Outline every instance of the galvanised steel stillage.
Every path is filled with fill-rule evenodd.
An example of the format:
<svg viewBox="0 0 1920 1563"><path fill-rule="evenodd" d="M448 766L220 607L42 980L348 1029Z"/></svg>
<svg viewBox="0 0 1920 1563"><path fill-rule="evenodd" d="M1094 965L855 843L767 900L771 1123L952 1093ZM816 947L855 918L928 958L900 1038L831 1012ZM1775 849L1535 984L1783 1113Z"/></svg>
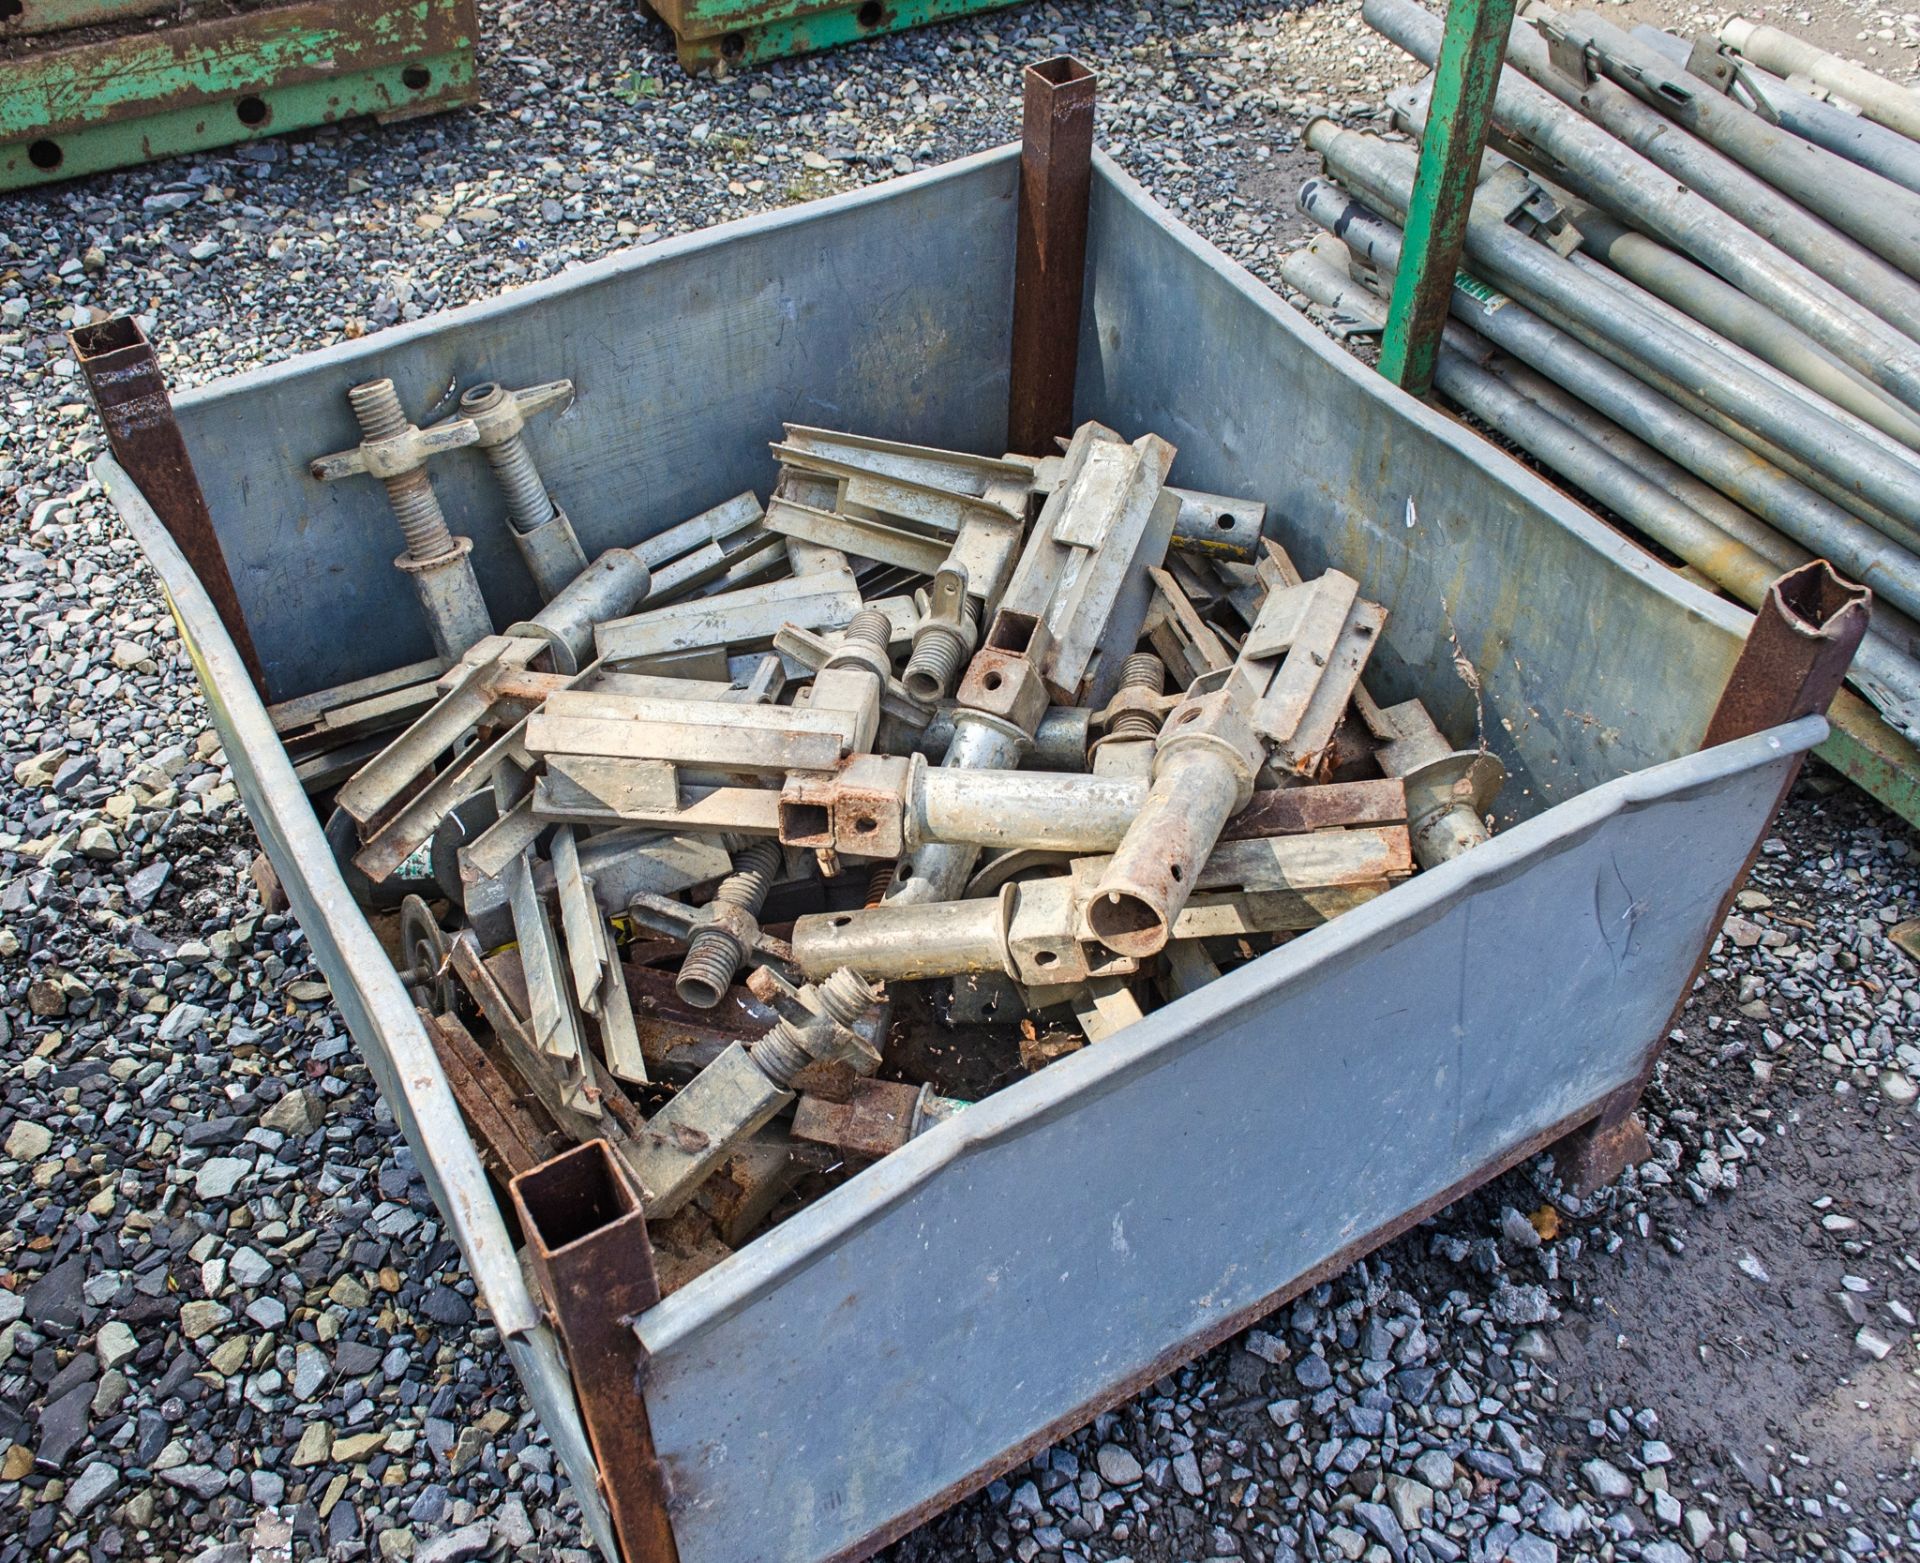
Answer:
<svg viewBox="0 0 1920 1563"><path fill-rule="evenodd" d="M1422 698L1450 734L1482 734L1510 771L1499 834L1479 847L933 1128L635 1318L665 1547L685 1563L856 1557L1484 1178L1557 1140L1635 1091L1797 760L1826 730L1813 715L1701 750L1748 618L1687 584L1471 433L1380 381L1098 158L1094 170L1074 415L1176 444L1175 482L1266 501L1272 530L1307 572L1337 565L1392 612L1370 674L1382 699ZM871 430L895 439L997 454L1007 407L1018 154L1009 148L835 198L632 251L505 296L183 395L177 413L273 701L420 661L431 648L375 484L315 484L306 458L355 443L345 390L384 375L417 407L474 382L575 382L576 402L542 429L542 470L589 555L646 536L756 484L783 420ZM339 874L262 702L208 597L124 471L97 468L167 587L251 816L357 1040L405 1129L609 1556L614 1537L570 1381L414 1008ZM474 525L474 565L502 622L536 607L506 527ZM478 461L438 479L449 514L493 516L498 502Z"/></svg>

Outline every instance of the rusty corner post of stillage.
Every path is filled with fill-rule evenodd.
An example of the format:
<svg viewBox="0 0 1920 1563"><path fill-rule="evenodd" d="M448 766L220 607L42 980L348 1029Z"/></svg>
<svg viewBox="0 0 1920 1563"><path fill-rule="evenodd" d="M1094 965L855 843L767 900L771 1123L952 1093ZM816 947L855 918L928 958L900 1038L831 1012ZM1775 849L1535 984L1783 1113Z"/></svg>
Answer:
<svg viewBox="0 0 1920 1563"><path fill-rule="evenodd" d="M1701 748L1713 747L1826 710L1841 686L1870 618L1871 592L1840 577L1825 560L1816 560L1777 578L1768 590L1710 720ZM1759 842L1726 892L1705 941L1663 1029L1650 1046L1638 1078L1608 1099L1598 1116L1555 1146L1556 1167L1564 1181L1581 1196L1613 1180L1628 1165L1645 1159L1650 1149L1636 1107L1670 1035L1680 1025L1688 998L1759 851ZM1768 819L1778 812L1801 766L1797 756L1784 778Z"/></svg>
<svg viewBox="0 0 1920 1563"><path fill-rule="evenodd" d="M1010 451L1037 456L1055 453L1055 438L1072 434L1089 213L1096 77L1082 62L1062 55L1031 66L1025 71L1022 148L1020 161L1007 443Z"/></svg>
<svg viewBox="0 0 1920 1563"><path fill-rule="evenodd" d="M511 1179L510 1192L543 1303L561 1339L623 1563L677 1563L677 1549L642 1390L643 1349L630 1321L660 1298L639 1192L604 1139L583 1143Z"/></svg>
<svg viewBox="0 0 1920 1563"><path fill-rule="evenodd" d="M67 336L116 460L145 497L204 587L262 699L266 699L266 682L200 484L181 436L154 349L135 319L123 316L72 330Z"/></svg>

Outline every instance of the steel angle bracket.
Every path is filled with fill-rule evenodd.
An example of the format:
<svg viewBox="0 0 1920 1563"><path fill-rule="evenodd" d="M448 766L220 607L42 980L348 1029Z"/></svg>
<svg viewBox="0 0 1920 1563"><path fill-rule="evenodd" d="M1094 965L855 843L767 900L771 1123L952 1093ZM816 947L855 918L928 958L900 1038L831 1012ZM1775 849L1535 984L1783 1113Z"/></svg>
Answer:
<svg viewBox="0 0 1920 1563"><path fill-rule="evenodd" d="M366 115L389 121L475 102L474 45L478 30L472 0L420 0L398 8L381 0L296 0L232 14L192 15L161 27L131 26L109 36L17 54L0 63L0 189L17 189Z"/></svg>
<svg viewBox="0 0 1920 1563"><path fill-rule="evenodd" d="M566 976L554 930L535 888L530 857L523 855L504 870L515 933L528 993L532 1044L536 1051L560 1065L563 1098L569 1110L598 1119L603 1111L579 1021L566 985Z"/></svg>
<svg viewBox="0 0 1920 1563"><path fill-rule="evenodd" d="M553 836L552 863L576 1003L597 1022L609 1070L618 1078L642 1085L649 1080L622 971L609 929L598 904L593 881L583 872L573 828L563 826Z"/></svg>

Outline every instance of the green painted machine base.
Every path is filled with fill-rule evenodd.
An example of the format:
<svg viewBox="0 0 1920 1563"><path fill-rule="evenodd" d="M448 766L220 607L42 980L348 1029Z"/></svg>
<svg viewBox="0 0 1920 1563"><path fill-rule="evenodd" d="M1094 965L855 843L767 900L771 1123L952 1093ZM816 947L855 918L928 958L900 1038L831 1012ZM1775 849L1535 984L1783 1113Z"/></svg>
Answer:
<svg viewBox="0 0 1920 1563"><path fill-rule="evenodd" d="M681 5L665 0L653 8L676 34L678 62L690 73L707 72L724 63L730 69L813 52L875 36L1004 7L1014 0L858 0L844 5L801 12L788 0L762 0L757 5L734 0L688 0Z"/></svg>
<svg viewBox="0 0 1920 1563"><path fill-rule="evenodd" d="M96 126L50 138L41 137L0 145L0 190L19 189L176 155L189 154L358 116L392 119L464 105L476 97L471 53L444 55L315 82L241 93L188 108L165 110L140 119ZM428 79L417 89L406 83L424 74Z"/></svg>
<svg viewBox="0 0 1920 1563"><path fill-rule="evenodd" d="M1832 732L1814 753L1914 827L1920 828L1920 751L1886 725L1863 699L1843 689L1827 711Z"/></svg>
<svg viewBox="0 0 1920 1563"><path fill-rule="evenodd" d="M14 190L360 116L390 120L471 103L478 95L474 71L475 20L472 0L293 0L235 15L187 19L71 44L51 34L45 47L20 48L0 58L0 190ZM147 8L146 0L112 0L112 8L130 14ZM64 0L69 5L100 5L104 0Z"/></svg>

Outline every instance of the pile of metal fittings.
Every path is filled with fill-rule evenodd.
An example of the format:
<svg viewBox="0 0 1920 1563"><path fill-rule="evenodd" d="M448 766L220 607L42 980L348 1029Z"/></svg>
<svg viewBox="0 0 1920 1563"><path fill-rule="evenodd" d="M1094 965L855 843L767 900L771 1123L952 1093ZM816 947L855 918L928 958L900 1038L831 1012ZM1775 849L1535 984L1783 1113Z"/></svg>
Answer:
<svg viewBox="0 0 1920 1563"><path fill-rule="evenodd" d="M1377 704L1363 679L1388 614L1337 570L1306 581L1263 532L1264 505L1171 487L1172 445L1086 423L1053 457L992 459L789 425L765 509L748 493L642 543L586 561L534 470L517 417L505 440L411 428L381 381L353 392L370 441L315 468L386 480L409 543L408 567L452 661L432 676L280 708L283 736L337 806L331 834L369 904L398 901L400 960L479 1142L501 1173L525 1170L565 1139L604 1138L639 1186L668 1288L727 1253L814 1178L887 1154L982 1091L1120 1029L1294 936L1485 840L1499 762L1448 741L1418 700ZM494 634L425 476L422 446L482 443L501 479L531 574L552 596L535 617ZM942 1064L997 1034L1013 1040L1013 1063L993 1075ZM482 411L565 398L481 388Z"/></svg>

